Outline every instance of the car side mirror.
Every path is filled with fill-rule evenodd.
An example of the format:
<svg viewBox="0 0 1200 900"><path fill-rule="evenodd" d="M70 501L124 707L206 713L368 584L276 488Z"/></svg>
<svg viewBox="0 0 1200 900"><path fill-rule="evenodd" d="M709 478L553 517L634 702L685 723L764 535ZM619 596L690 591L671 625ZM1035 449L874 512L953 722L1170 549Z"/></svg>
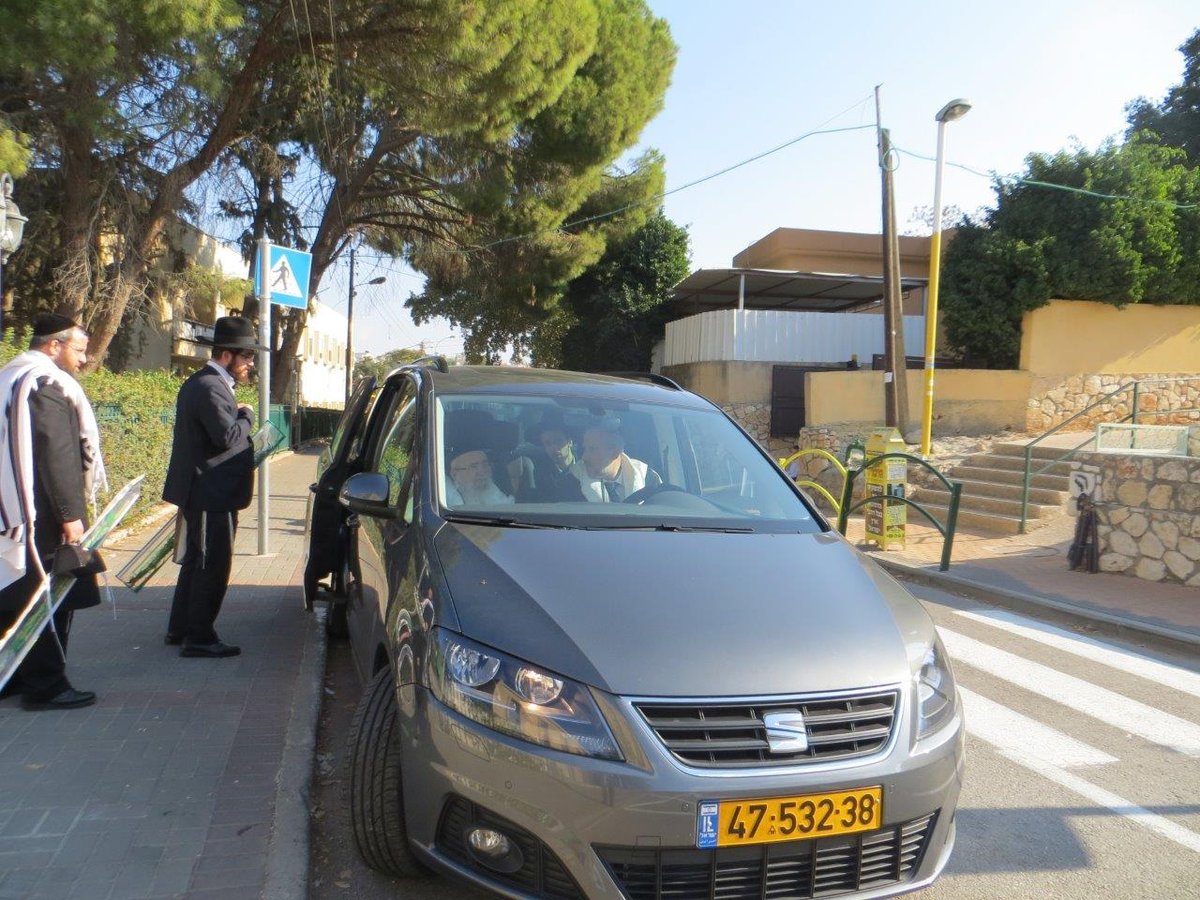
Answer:
<svg viewBox="0 0 1200 900"><path fill-rule="evenodd" d="M343 485L339 493L339 502L354 512L378 518L396 518L397 510L389 504L390 485L386 476L378 473L363 472L351 476Z"/></svg>

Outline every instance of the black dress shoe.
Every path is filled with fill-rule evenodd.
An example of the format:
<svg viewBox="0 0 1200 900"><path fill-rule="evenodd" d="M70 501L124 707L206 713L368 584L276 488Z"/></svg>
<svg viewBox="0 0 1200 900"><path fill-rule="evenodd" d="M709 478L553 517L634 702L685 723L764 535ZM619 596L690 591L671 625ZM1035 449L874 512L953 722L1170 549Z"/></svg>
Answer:
<svg viewBox="0 0 1200 900"><path fill-rule="evenodd" d="M168 646L178 646L182 644L184 639L182 635L175 634L168 632L164 637L164 644Z"/></svg>
<svg viewBox="0 0 1200 900"><path fill-rule="evenodd" d="M22 697L22 707L27 710L73 709L89 706L95 703L97 695L93 692L77 690L73 688L69 688L48 699L38 699L32 698L27 695Z"/></svg>
<svg viewBox="0 0 1200 900"><path fill-rule="evenodd" d="M237 656L241 651L240 647L218 641L208 644L195 644L184 641L180 653L180 657L198 657L219 658Z"/></svg>

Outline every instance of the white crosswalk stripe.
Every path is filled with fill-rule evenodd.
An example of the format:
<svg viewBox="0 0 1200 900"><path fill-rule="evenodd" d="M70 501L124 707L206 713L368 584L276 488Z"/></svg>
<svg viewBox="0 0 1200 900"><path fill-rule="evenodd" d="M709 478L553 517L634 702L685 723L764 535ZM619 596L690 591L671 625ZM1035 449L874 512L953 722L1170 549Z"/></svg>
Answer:
<svg viewBox="0 0 1200 900"><path fill-rule="evenodd" d="M1119 648L1107 643L1004 610L991 609L987 610L957 610L956 614L972 621L979 622L1139 677L1200 698L1200 674L1160 662L1143 654Z"/></svg>
<svg viewBox="0 0 1200 900"><path fill-rule="evenodd" d="M947 650L956 661L989 674L1154 743L1194 757L1200 757L1200 726L1065 673L944 628L938 628Z"/></svg>
<svg viewBox="0 0 1200 900"><path fill-rule="evenodd" d="M960 686L959 690L964 704L964 714L968 732L1002 751L1025 758L1035 759L1055 767L1068 768L1102 765L1118 761L1115 757L1074 739L1052 728Z"/></svg>

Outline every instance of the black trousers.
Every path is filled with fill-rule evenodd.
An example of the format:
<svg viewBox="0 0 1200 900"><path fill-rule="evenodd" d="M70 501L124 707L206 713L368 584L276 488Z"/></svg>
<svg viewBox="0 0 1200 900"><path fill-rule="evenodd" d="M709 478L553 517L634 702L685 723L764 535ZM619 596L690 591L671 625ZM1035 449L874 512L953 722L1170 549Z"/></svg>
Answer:
<svg viewBox="0 0 1200 900"><path fill-rule="evenodd" d="M53 623L58 635L57 642L48 625L43 630L15 672L5 693L21 693L30 700L39 701L49 700L72 687L65 673L66 666L65 653L74 610L60 607L53 617ZM0 632L7 631L19 617L22 610L4 611L0 612Z"/></svg>
<svg viewBox="0 0 1200 900"><path fill-rule="evenodd" d="M210 644L218 640L214 626L226 592L231 570L233 543L237 522L237 512L211 512L181 509L185 533L185 549L174 595L168 626L168 634L181 636L188 644Z"/></svg>

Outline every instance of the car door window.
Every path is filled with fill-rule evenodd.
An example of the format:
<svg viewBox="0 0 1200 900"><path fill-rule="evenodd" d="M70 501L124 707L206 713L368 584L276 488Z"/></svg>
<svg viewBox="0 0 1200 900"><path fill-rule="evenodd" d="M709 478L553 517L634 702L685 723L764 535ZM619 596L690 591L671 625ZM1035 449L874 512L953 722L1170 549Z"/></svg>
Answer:
<svg viewBox="0 0 1200 900"><path fill-rule="evenodd" d="M378 452L373 471L386 476L389 484L389 504L394 506L400 502L411 475L412 459L417 420L415 386L407 381L396 396L387 413L377 446Z"/></svg>

